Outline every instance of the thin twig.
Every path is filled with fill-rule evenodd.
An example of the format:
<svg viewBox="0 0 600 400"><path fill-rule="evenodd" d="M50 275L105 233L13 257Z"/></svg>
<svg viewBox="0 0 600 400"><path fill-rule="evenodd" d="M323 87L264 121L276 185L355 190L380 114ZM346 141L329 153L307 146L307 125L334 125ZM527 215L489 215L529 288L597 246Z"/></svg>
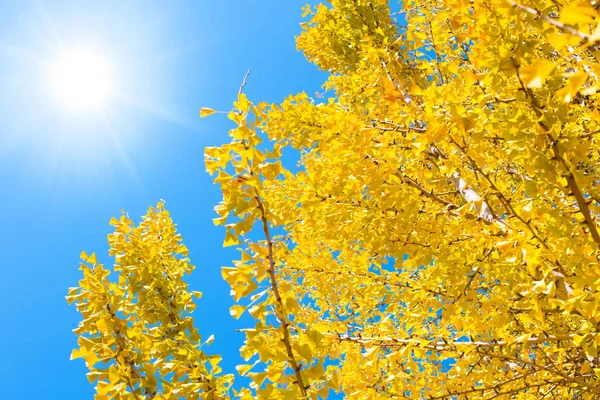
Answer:
<svg viewBox="0 0 600 400"><path fill-rule="evenodd" d="M582 134L577 136L578 139L581 139L591 137L595 135L600 133L600 130L596 130L588 133Z"/></svg>
<svg viewBox="0 0 600 400"><path fill-rule="evenodd" d="M239 90L238 94L241 95L245 86L247 83L247 79L250 73L250 69L248 69L243 79L243 81L239 89Z"/></svg>
<svg viewBox="0 0 600 400"><path fill-rule="evenodd" d="M353 342L363 344L375 345L383 347L397 347L409 345L414 345L415 347L440 351L454 351L459 347L465 346L469 347L486 348L502 347L521 344L530 345L568 340L572 339L574 335L541 336L534 338L530 338L522 342L496 341L458 341L446 339L428 342L421 339L405 339L389 337L376 337L354 336L335 334L324 333L325 336L331 336L336 340Z"/></svg>
<svg viewBox="0 0 600 400"><path fill-rule="evenodd" d="M433 192L433 190L429 191L415 181L411 178L399 171L395 175L401 179L405 183L419 190L423 195L436 201L442 204L450 209L454 209L459 207L452 203L441 198Z"/></svg>
<svg viewBox="0 0 600 400"><path fill-rule="evenodd" d="M574 29L569 26L549 17L542 14L539 10L525 6L519 4L512 0L509 0L509 3L513 6L530 14L534 16L539 17L559 29L565 32L578 37L586 41L591 41L591 36L579 31Z"/></svg>
<svg viewBox="0 0 600 400"><path fill-rule="evenodd" d="M496 97L495 96L494 100L489 100L491 101L486 102L486 106L487 105L495 103L509 103L513 102L517 100L516 98L510 98L504 99Z"/></svg>

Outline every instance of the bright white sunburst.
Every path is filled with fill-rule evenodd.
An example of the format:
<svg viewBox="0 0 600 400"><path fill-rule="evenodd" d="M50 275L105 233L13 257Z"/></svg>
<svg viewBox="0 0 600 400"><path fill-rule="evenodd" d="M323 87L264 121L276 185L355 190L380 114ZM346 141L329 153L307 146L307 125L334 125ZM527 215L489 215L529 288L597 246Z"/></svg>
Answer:
<svg viewBox="0 0 600 400"><path fill-rule="evenodd" d="M81 110L87 110L101 108L114 93L114 78L108 61L98 53L90 49L71 49L62 53L52 65L52 77L55 95L61 103L70 108Z"/></svg>

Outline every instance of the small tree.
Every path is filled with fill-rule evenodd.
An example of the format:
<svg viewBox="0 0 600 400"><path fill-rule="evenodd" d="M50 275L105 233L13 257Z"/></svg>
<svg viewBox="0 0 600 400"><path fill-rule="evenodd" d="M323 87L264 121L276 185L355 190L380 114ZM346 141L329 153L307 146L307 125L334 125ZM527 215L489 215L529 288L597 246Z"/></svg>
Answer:
<svg viewBox="0 0 600 400"><path fill-rule="evenodd" d="M235 318L247 310L256 322L247 332L241 354L251 364L238 366L238 373L253 380L249 388L227 391L232 377L216 377L208 356L201 352L189 316L184 335L168 315L180 316L193 305L180 279L188 262L170 256L173 273L136 251L134 236L144 225L112 238L112 253L126 256L118 286L108 283L103 268L85 269L85 279L73 294L86 318L79 329L81 353L91 365L97 359L108 361L124 339L135 341L134 351L111 367L92 370L92 378L99 377L98 392L109 397L190 398L234 395L243 398L317 398L335 390L351 398L397 397L435 399L482 398L599 398L600 284L598 213L600 205L599 147L600 117L598 110L600 17L593 2L492 0L405 2L401 13L391 13L386 0L333 0L330 5L304 9L309 18L297 43L308 59L331 74L325 86L331 97L320 101L300 93L277 105L251 104L241 92L229 117L234 123L230 143L206 150L206 166L224 192L215 223L226 226L225 245L241 245L241 259L222 271L238 303L230 311ZM282 152L290 148L300 152L300 171L294 173L281 164ZM150 301L149 291L169 283L183 291L173 306L168 303L175 289ZM173 331L191 350L179 359L175 339L158 340ZM263 240L252 240L247 235L254 225L262 231ZM153 249L167 246L153 229ZM172 254L178 248L172 238L168 250L151 254ZM129 312L134 297L145 312ZM118 339L125 327L140 334ZM132 229L129 221L120 221L116 229ZM212 114L212 109L201 109L201 116ZM166 215L164 209L148 215Z"/></svg>
<svg viewBox="0 0 600 400"><path fill-rule="evenodd" d="M81 255L84 279L79 282L80 287L70 289L67 301L76 303L77 308L84 318L77 329L79 349L73 350L72 358L83 357L90 371L88 375L90 382L98 381L96 399L141 399L200 398L218 398L226 392L233 379L231 375L215 377L221 370L218 366L221 357L206 355L200 347L212 341L212 336L203 344L189 313L195 309L193 297L200 298L201 292L189 292L183 277L194 269L186 256L188 252L163 205L159 203L155 209L151 207L138 227L125 215L110 221L116 231L109 236L110 254L116 258L114 269L119 275L115 283L108 279L110 272L97 262L95 254L88 256L84 251Z"/></svg>

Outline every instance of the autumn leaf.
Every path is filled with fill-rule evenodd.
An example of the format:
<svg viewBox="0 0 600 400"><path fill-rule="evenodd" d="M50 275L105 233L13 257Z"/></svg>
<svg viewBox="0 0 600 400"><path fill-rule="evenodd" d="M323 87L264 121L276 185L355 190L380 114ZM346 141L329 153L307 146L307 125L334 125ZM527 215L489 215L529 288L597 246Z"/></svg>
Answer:
<svg viewBox="0 0 600 400"><path fill-rule="evenodd" d="M202 107L200 110L200 116L201 118L209 116L215 113L216 113L216 111L210 108Z"/></svg>
<svg viewBox="0 0 600 400"><path fill-rule="evenodd" d="M539 60L534 64L530 66L523 66L519 68L519 76L525 86L529 88L541 88L545 80L556 67L554 62L543 60Z"/></svg>
<svg viewBox="0 0 600 400"><path fill-rule="evenodd" d="M563 101L567 103L571 102L576 94L580 89L583 84L584 84L588 77L587 73L580 72L572 75L568 77L566 86L556 92L556 95Z"/></svg>
<svg viewBox="0 0 600 400"><path fill-rule="evenodd" d="M240 305L235 305L230 308L230 313L234 318L238 319L242 314L245 311L245 307L244 307Z"/></svg>

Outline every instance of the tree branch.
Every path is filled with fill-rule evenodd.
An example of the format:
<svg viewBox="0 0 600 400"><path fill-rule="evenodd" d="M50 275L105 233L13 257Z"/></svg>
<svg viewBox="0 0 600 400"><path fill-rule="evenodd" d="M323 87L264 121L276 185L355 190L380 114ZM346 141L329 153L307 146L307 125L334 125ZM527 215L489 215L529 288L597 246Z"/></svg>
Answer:
<svg viewBox="0 0 600 400"><path fill-rule="evenodd" d="M584 33L576 30L567 25L560 22L554 19L544 15L537 9L521 5L513 0L509 0L509 3L513 6L534 16L539 17L557 28L562 31L581 38L586 41L591 41L591 36Z"/></svg>
<svg viewBox="0 0 600 400"><path fill-rule="evenodd" d="M303 398L307 398L307 389L302 377L300 367L296 360L292 350L289 331L289 324L285 315L283 303L279 290L275 273L275 267L273 253L273 245L266 215L266 211L257 189L255 187L255 196L261 215L262 226L266 239L268 250L269 273L271 282L271 286L275 297L276 303L275 309L277 316L281 323L283 334L283 340L286 350L287 356L296 377L296 380Z"/></svg>
<svg viewBox="0 0 600 400"><path fill-rule="evenodd" d="M250 69L248 69L243 79L243 81L239 89L238 95L241 95L243 92L244 87L246 86L247 80L248 77L250 73Z"/></svg>
<svg viewBox="0 0 600 400"><path fill-rule="evenodd" d="M565 340L571 340L574 335L570 334L568 335L542 336L534 338L530 338L522 342L494 341L459 341L446 339L442 339L435 341L429 341L421 339L405 339L389 337L374 337L354 336L334 334L324 334L340 341L346 341L358 343L365 345L373 345L390 348L411 345L415 347L439 351L454 351L461 347L469 347L486 348L503 347L522 344L532 345L541 343L554 342Z"/></svg>

